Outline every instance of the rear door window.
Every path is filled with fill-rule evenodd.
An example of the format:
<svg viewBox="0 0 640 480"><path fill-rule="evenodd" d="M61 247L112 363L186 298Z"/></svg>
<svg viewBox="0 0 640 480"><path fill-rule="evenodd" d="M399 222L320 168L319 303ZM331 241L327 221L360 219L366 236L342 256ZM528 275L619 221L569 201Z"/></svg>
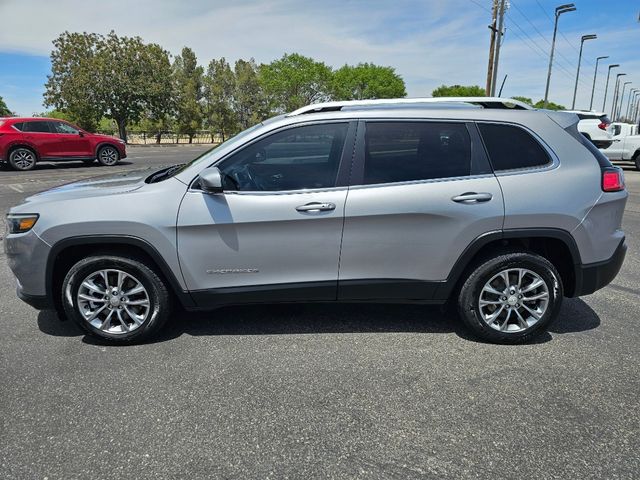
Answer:
<svg viewBox="0 0 640 480"><path fill-rule="evenodd" d="M52 133L49 126L49 122L45 121L31 121L29 122L24 122L22 132L38 133Z"/></svg>
<svg viewBox="0 0 640 480"><path fill-rule="evenodd" d="M471 172L471 141L466 125L462 123L424 122L367 122L365 140L364 184L380 184L468 176Z"/></svg>
<svg viewBox="0 0 640 480"><path fill-rule="evenodd" d="M551 163L551 159L547 152L533 136L522 128L510 125L498 124L485 124L478 124L491 163L495 171L540 167Z"/></svg>

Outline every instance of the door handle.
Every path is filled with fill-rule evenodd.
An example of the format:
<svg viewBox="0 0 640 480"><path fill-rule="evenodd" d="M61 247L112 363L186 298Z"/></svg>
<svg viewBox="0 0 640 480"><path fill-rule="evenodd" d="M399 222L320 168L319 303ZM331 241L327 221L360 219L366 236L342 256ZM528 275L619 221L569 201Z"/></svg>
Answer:
<svg viewBox="0 0 640 480"><path fill-rule="evenodd" d="M492 193L485 193L467 192L457 196L452 197L452 201L459 203L465 203L469 204L474 203L489 202L492 198Z"/></svg>
<svg viewBox="0 0 640 480"><path fill-rule="evenodd" d="M324 211L331 211L336 209L336 205L332 203L325 203L314 202L296 207L297 212L308 212L310 213Z"/></svg>

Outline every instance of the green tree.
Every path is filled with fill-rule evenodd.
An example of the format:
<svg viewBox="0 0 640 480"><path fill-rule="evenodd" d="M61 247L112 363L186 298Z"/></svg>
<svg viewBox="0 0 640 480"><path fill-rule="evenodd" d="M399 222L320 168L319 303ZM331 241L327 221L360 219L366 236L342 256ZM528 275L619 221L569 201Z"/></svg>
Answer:
<svg viewBox="0 0 640 480"><path fill-rule="evenodd" d="M546 107L546 109L551 110L566 110L566 107L562 105L549 101ZM545 108L544 105L544 100L542 99L532 105L534 108L541 109Z"/></svg>
<svg viewBox="0 0 640 480"><path fill-rule="evenodd" d="M81 127L93 131L104 115L116 121L120 137L126 141L126 124L137 122L143 113L165 97L171 95L170 83L165 79L171 74L168 53L156 44L144 44L140 37L119 37L112 31L106 36L87 33L62 33L54 42L54 49L51 55L52 71L46 85L45 104L70 115Z"/></svg>
<svg viewBox="0 0 640 480"><path fill-rule="evenodd" d="M180 55L176 57L173 65L175 85L176 113L176 124L178 132L189 136L189 143L192 143L193 137L197 130L201 128L203 116L202 111L202 104L203 68L197 65L197 59L195 53L189 47L184 47Z"/></svg>
<svg viewBox="0 0 640 480"><path fill-rule="evenodd" d="M331 84L332 96L337 100L352 100L386 98L397 98L406 96L405 84L403 80L395 71L392 67L379 66L368 63L361 63L356 66L345 65L334 72Z"/></svg>
<svg viewBox="0 0 640 480"><path fill-rule="evenodd" d="M485 96L485 89L475 85L469 86L462 86L457 84L450 86L442 85L434 90L433 89L432 96L435 97L480 97Z"/></svg>
<svg viewBox="0 0 640 480"><path fill-rule="evenodd" d="M45 85L44 104L68 115L68 119L89 131L95 131L97 124L103 113L98 97L98 88L100 83L96 77L95 58L101 36L96 34L64 32L53 41L54 48L51 54L51 72Z"/></svg>
<svg viewBox="0 0 640 480"><path fill-rule="evenodd" d="M10 111L2 97L0 95L0 116L8 116L12 115L12 112Z"/></svg>
<svg viewBox="0 0 640 480"><path fill-rule="evenodd" d="M244 130L268 117L270 113L265 96L258 77L258 68L253 58L248 61L242 60L236 61L234 68L235 82L235 86L233 98L233 106L240 129Z"/></svg>
<svg viewBox="0 0 640 480"><path fill-rule="evenodd" d="M321 62L317 62L310 58L295 53L293 54L286 54L281 58L265 65L261 65L259 71L260 82L275 111L280 112L292 111L305 105L326 100L331 97L331 88L332 72L331 68Z"/></svg>
<svg viewBox="0 0 640 480"><path fill-rule="evenodd" d="M211 60L204 78L204 90L205 108L207 124L210 129L212 136L219 133L223 141L237 129L237 117L233 107L233 98L236 87L236 82L234 73L224 57L219 60Z"/></svg>

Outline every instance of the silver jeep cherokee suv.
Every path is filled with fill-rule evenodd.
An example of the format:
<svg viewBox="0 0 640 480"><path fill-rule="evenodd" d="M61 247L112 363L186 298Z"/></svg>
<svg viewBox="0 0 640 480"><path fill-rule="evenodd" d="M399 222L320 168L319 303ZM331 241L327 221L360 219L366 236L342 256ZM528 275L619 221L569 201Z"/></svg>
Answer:
<svg viewBox="0 0 640 480"><path fill-rule="evenodd" d="M133 172L68 184L31 197L8 213L9 233L4 240L8 261L18 280L18 297L38 309L56 308L91 334L115 342L141 341L159 330L176 304L187 310L211 309L225 304L287 302L409 302L429 304L455 303L466 326L485 341L508 343L524 342L543 332L558 314L563 296L587 295L608 284L621 268L626 248L621 222L627 197L622 173L576 130L577 115L533 110L516 101L493 98L463 98L336 102L312 105L252 127L186 165L177 165L154 172Z"/></svg>

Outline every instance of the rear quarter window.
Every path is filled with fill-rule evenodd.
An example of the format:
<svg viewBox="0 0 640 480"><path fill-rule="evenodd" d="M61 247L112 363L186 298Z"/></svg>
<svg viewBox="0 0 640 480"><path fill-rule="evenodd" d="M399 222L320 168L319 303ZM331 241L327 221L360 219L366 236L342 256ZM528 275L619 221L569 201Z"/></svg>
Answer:
<svg viewBox="0 0 640 480"><path fill-rule="evenodd" d="M17 122L12 125L15 129L16 129L20 131L24 130L23 129L23 122Z"/></svg>
<svg viewBox="0 0 640 480"><path fill-rule="evenodd" d="M522 128L510 125L494 124L478 124L490 161L495 171L501 171L545 166L551 163L551 159L547 152L533 136Z"/></svg>

